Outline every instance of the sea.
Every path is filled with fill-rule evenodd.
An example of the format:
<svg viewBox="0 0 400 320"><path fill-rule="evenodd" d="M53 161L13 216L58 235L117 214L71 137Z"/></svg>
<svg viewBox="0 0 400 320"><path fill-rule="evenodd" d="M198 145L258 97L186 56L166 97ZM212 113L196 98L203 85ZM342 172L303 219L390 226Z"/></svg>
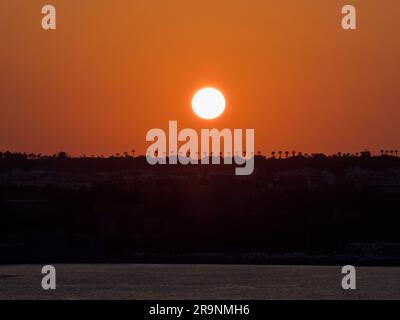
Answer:
<svg viewBox="0 0 400 320"><path fill-rule="evenodd" d="M55 266L56 290L43 290L42 285L42 265L0 265L0 299L67 300L97 300L101 299L142 300L273 300L289 300L293 299L310 300L333 300L342 299L347 300L368 299L377 300L381 299L400 300L400 267L356 267L356 290L346 290L342 289L342 266L280 266L258 265L207 265L115 264L60 264Z"/></svg>

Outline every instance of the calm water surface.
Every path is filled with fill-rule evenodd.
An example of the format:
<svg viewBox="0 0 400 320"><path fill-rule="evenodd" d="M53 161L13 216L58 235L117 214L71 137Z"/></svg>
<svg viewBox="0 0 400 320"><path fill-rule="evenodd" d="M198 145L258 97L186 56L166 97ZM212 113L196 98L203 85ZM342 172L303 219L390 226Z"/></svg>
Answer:
<svg viewBox="0 0 400 320"><path fill-rule="evenodd" d="M85 265L56 265L57 273L57 290L50 292L41 289L41 266L37 265L0 266L0 299L173 299L336 299L400 299L400 267L363 267L357 268L357 290L350 292L341 290L341 267L293 266L249 266L227 265L131 265L127 264Z"/></svg>

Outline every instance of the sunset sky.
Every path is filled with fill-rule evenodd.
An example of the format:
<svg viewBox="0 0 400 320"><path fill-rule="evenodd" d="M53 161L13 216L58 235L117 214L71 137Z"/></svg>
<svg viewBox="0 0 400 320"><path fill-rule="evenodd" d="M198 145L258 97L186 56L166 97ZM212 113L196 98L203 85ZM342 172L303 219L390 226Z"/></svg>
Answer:
<svg viewBox="0 0 400 320"><path fill-rule="evenodd" d="M0 0L0 111L0 151L8 150L41 153L53 153L63 150L75 155L82 154L110 155L134 149L143 154L149 144L145 142L146 131L158 127L167 130L169 120L177 120L180 128L255 128L256 149L269 153L273 150L293 150L305 152L358 152L365 148L375 151L382 149L400 149L400 2L396 0L337 1L333 0L113 0ZM192 111L190 103L194 92L205 86L215 86L223 92L227 101L226 111L220 118L210 121L199 119ZM341 28L341 7L351 3L357 7L358 31L346 31ZM46 4L54 4L57 9L57 31L44 31L41 27L41 7Z"/></svg>

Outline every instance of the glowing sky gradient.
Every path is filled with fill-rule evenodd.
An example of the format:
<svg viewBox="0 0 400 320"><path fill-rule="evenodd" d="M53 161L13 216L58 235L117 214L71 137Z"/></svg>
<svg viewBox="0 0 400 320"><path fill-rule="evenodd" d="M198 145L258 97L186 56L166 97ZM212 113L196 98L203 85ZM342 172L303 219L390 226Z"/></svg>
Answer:
<svg viewBox="0 0 400 320"><path fill-rule="evenodd" d="M157 127L167 130L168 120L177 120L181 128L254 128L256 133L256 151L293 150L307 152L353 152L368 148L375 150L400 148L400 2L396 0L335 1L299 0L274 1L266 0L51 0L57 8L57 32L46 32L41 29L41 7L49 2L33 0L0 0L0 32L1 36L0 65L0 150L51 153L64 150L72 154L111 154L136 149L138 153L144 153L146 146L145 137L148 130ZM214 121L204 121L194 115L191 109L191 97L199 89L209 85L222 90L227 100L226 112ZM358 9L358 31L341 30L341 6L351 3Z"/></svg>

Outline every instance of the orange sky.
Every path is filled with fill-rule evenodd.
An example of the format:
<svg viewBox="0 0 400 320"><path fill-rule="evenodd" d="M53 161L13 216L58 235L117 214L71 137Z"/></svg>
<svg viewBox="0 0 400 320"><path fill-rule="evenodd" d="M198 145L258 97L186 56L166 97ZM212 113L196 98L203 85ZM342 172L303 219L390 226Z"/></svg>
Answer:
<svg viewBox="0 0 400 320"><path fill-rule="evenodd" d="M255 128L256 150L293 150L307 152L353 152L366 148L374 150L400 148L400 36L400 4L399 0L327 1L309 0L85 0L0 0L0 32L1 36L0 59L0 150L52 153L63 150L73 154L111 154L136 149L138 154L146 150L145 135L149 129L158 127L167 129L169 120L177 120L180 127L205 128ZM190 100L195 91L204 86L216 86L224 92L228 103L226 112L221 118L211 121L200 120L191 111ZM358 9L358 31L341 30L341 6L351 3ZM41 30L41 6L50 3L57 6L57 30L49 32Z"/></svg>

